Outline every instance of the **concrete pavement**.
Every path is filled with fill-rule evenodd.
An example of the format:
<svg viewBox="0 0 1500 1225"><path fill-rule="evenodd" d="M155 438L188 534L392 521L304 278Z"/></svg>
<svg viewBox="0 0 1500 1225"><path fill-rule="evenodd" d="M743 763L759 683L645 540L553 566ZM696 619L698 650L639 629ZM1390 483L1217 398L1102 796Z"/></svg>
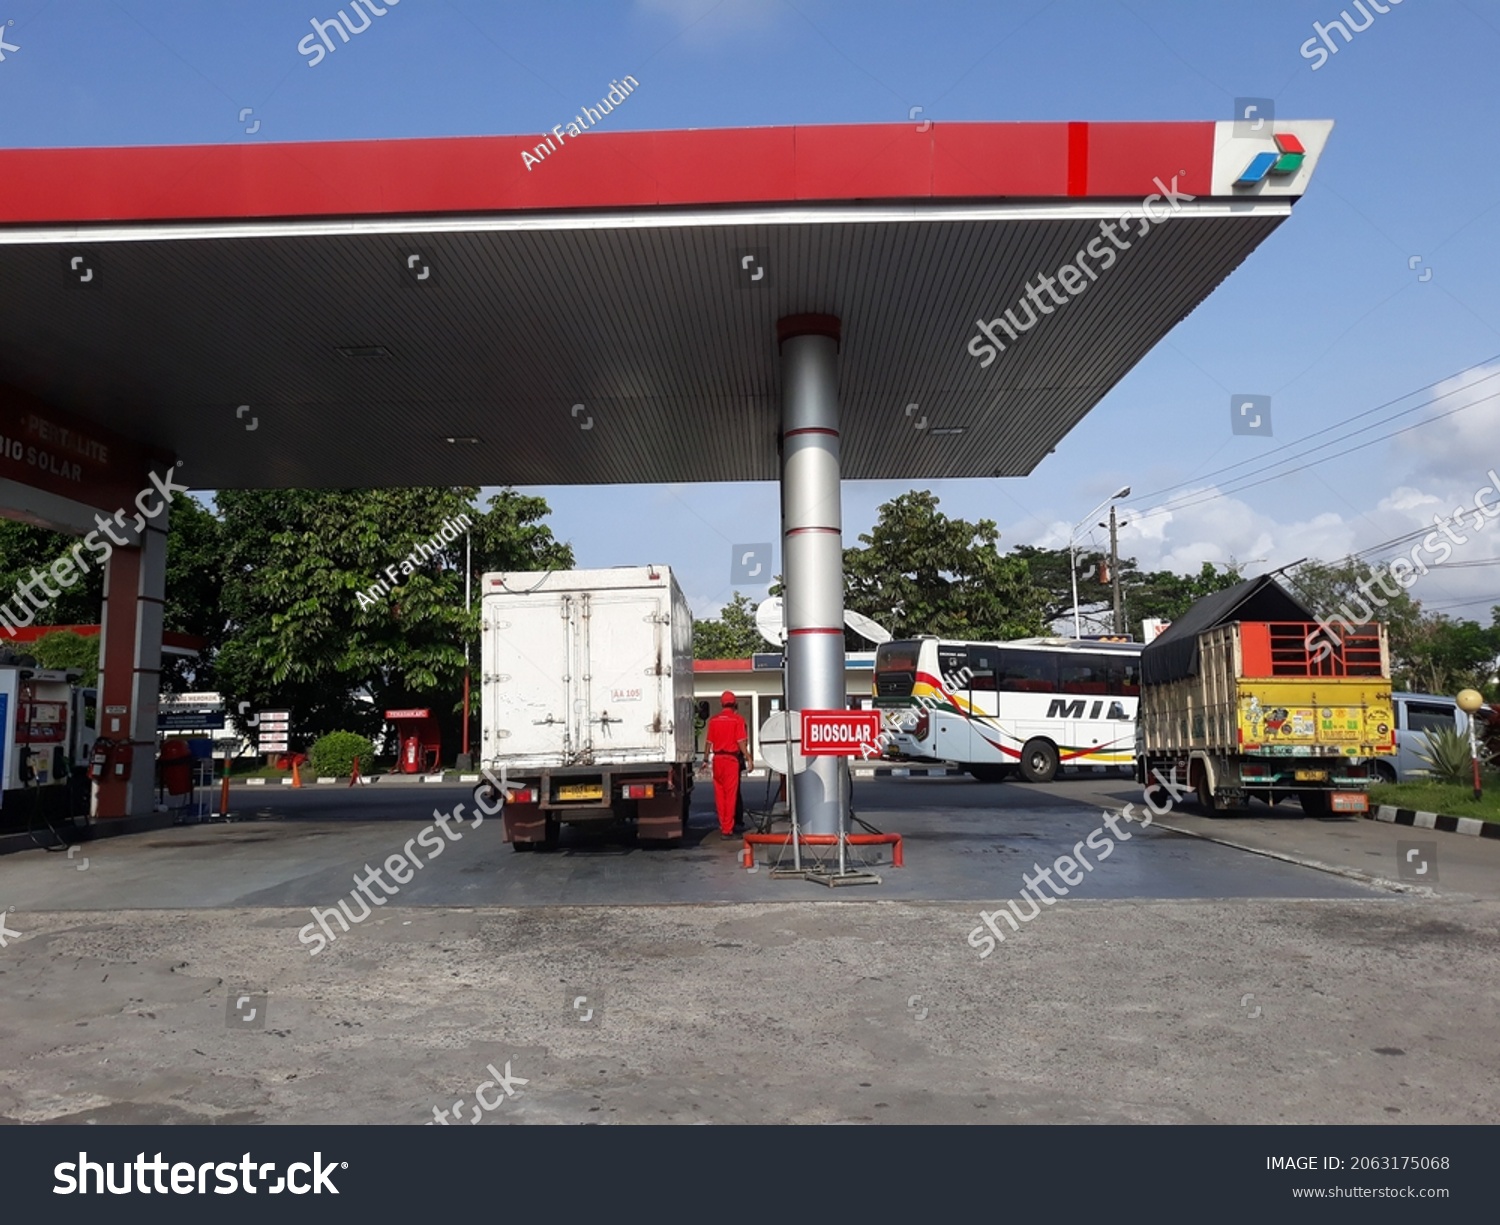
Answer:
<svg viewBox="0 0 1500 1225"><path fill-rule="evenodd" d="M423 814L340 821L332 813L111 839L84 871L61 855L0 858L0 906L13 906L0 959L0 1034L10 1071L0 1086L0 1119L36 1122L424 1122L461 1101L467 1118L490 1065L529 1081L481 1122L1493 1122L1500 1113L1500 904L1486 890L1483 861L1440 859L1441 879L1430 894L1399 892L1154 828L1140 833L1073 896L1051 906L983 959L965 941L981 910L1015 895L1019 869L1098 824L1096 783L989 787L959 779L892 779L858 785L855 802L874 821L911 830L910 855L940 894L977 879L975 896L900 900L883 888L836 891L735 871L731 848L649 853L605 844L552 855L516 855L474 830L430 866L429 901L403 892L313 956L296 938L311 905L333 906L367 851L404 845ZM1390 828L1370 822L1227 821L1173 814L1186 830L1200 820L1246 843L1392 868ZM616 876L641 870L694 876L716 900L598 904Z"/></svg>

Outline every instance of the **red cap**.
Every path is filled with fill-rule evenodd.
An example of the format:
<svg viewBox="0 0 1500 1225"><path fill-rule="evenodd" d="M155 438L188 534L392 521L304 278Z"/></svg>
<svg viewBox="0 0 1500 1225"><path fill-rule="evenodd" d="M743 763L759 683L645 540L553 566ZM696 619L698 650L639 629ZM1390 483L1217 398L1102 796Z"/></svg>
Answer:
<svg viewBox="0 0 1500 1225"><path fill-rule="evenodd" d="M729 691L724 691L721 695L721 706L730 706L737 705L737 700L733 692Z"/></svg>

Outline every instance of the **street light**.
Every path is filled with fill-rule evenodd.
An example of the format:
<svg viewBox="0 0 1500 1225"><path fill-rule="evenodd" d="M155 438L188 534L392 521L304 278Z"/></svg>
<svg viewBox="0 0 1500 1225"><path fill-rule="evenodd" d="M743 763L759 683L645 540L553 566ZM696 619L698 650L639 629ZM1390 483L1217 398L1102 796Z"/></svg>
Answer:
<svg viewBox="0 0 1500 1225"><path fill-rule="evenodd" d="M462 748L460 769L468 769L473 765L470 753L470 687L471 683L469 627L467 623L471 605L471 544L470 529L465 528L465 613L464 642L465 666L462 701Z"/></svg>
<svg viewBox="0 0 1500 1225"><path fill-rule="evenodd" d="M1457 705L1467 714L1469 740L1473 772L1473 797L1477 802L1482 796L1480 764L1476 733L1476 714L1484 703L1482 695L1477 690L1465 688L1456 695Z"/></svg>
<svg viewBox="0 0 1500 1225"><path fill-rule="evenodd" d="M1106 506L1115 501L1128 496L1132 489L1127 485L1103 501L1072 528L1069 538L1070 572L1072 588L1073 612L1075 627L1075 639L1081 638L1081 621L1079 611L1079 600L1077 582L1076 538L1078 531Z"/></svg>

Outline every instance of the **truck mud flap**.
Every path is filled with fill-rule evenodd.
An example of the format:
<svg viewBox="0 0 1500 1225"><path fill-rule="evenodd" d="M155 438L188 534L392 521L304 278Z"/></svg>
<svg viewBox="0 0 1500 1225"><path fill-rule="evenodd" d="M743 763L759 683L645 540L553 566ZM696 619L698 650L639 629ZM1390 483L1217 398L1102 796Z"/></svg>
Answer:
<svg viewBox="0 0 1500 1225"><path fill-rule="evenodd" d="M652 798L637 800L637 837L644 840L663 841L680 841L683 834L683 810L684 798L681 793L667 791Z"/></svg>
<svg viewBox="0 0 1500 1225"><path fill-rule="evenodd" d="M506 803L502 813L505 841L512 843L542 843L546 837L546 819L539 803L523 804Z"/></svg>

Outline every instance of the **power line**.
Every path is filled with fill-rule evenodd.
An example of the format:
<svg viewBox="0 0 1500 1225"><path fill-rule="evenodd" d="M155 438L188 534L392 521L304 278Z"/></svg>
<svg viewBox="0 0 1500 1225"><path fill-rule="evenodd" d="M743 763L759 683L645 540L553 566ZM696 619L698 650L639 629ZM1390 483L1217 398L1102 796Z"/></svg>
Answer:
<svg viewBox="0 0 1500 1225"><path fill-rule="evenodd" d="M1490 400L1500 398L1500 391L1460 407L1369 440L1356 446L1345 448L1336 454L1325 456L1245 484L1199 496L1189 495L1149 511L1135 510L1136 521L1190 507L1247 490L1332 460L1342 458L1388 439L1437 422ZM1312 449L1316 451L1335 444L1328 443ZM1373 428L1388 422L1380 422L1364 429ZM1252 472L1244 475L1253 476L1259 473ZM1283 459L1276 464L1288 462Z"/></svg>
<svg viewBox="0 0 1500 1225"><path fill-rule="evenodd" d="M1500 360L1500 353L1491 357L1372 408L1350 416L1329 426L1277 447L1270 451L1155 491L1129 499L1125 505L1147 501L1170 491L1213 478L1247 465L1263 462L1271 455L1298 446L1312 439L1340 428L1352 422L1381 411L1386 408L1429 390L1452 379ZM1377 424L1382 424L1437 401L1444 397L1437 397L1396 414ZM1464 390L1495 377L1500 377L1500 369L1486 377L1457 390ZM1287 462L1283 460L1274 463Z"/></svg>

